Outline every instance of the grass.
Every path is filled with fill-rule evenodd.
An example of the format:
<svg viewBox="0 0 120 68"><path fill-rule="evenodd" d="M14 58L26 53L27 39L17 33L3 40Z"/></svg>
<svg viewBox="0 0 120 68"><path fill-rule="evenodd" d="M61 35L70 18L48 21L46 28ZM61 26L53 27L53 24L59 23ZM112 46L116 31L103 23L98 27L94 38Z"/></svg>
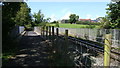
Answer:
<svg viewBox="0 0 120 68"><path fill-rule="evenodd" d="M59 24L59 27L64 28L99 28L99 25L88 25L76 24ZM56 24L49 24L52 26L56 26Z"/></svg>

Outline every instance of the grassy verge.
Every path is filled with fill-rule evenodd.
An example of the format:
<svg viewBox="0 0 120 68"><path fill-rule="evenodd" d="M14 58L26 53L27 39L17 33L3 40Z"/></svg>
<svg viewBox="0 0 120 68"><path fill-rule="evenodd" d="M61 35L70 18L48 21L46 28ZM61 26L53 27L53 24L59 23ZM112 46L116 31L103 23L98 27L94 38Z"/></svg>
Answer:
<svg viewBox="0 0 120 68"><path fill-rule="evenodd" d="M59 27L64 28L99 28L99 25L88 25L76 24L59 24ZM50 26L56 26L56 24L50 24Z"/></svg>

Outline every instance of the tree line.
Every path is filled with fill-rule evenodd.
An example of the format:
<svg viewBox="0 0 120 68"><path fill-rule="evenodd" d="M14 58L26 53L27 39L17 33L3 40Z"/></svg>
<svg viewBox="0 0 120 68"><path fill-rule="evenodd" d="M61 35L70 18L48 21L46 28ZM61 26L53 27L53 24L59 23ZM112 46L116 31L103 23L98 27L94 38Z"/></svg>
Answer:
<svg viewBox="0 0 120 68"><path fill-rule="evenodd" d="M48 23L50 19L50 18L45 19L44 16L45 15L41 13L41 10L38 11L38 13L31 14L31 8L29 7L28 6L26 2L2 2L2 6L1 4L2 8L2 39L3 49L4 51L6 47L7 49L5 50L7 50L11 47L13 47L13 43L14 44L12 40L11 39L10 34L12 29L16 26L24 26L25 28L25 30L33 28L35 26L45 25L45 23Z"/></svg>
<svg viewBox="0 0 120 68"><path fill-rule="evenodd" d="M50 18L45 19L44 17L44 13L43 15L40 9L37 13L31 14L31 9L32 8L28 7L27 3L23 2L2 2L2 20L3 32L2 32L4 37L7 37L11 29L15 27L14 26L18 25L19 26L24 26L27 28L25 29L30 28L35 26L39 26L44 25L49 22L50 22L50 19L52 18ZM104 17L102 17L103 22L100 24L102 24L101 27L104 28L108 28L106 29L113 28L120 28L120 2L113 2L115 3L111 3L107 5L109 7L106 9L107 11L106 13L108 14ZM75 14L71 14L69 18L70 18L69 21L71 24L74 23L81 23L83 22L78 22L79 16Z"/></svg>
<svg viewBox="0 0 120 68"><path fill-rule="evenodd" d="M28 7L27 3L23 2L2 2L2 21L3 33L2 31L3 35L6 35L3 37L7 37L11 29L12 30L16 25L20 26L24 26L26 29L29 28L36 26L45 25L43 24L49 22L50 18L45 19L44 16L45 15L41 13L41 10L38 11L38 13L31 14L31 9L32 8Z"/></svg>
<svg viewBox="0 0 120 68"><path fill-rule="evenodd" d="M105 9L108 11L106 13L108 14L104 17L98 17L102 19L102 22L96 24L97 25L101 25L101 28L110 29L120 29L120 1L118 2L113 2L115 3L112 2L106 5L109 7ZM72 14L69 16L70 20L69 18L69 23L73 24L71 23L84 24L95 24L93 23L86 21L87 22L78 21L79 18L80 17L75 14Z"/></svg>

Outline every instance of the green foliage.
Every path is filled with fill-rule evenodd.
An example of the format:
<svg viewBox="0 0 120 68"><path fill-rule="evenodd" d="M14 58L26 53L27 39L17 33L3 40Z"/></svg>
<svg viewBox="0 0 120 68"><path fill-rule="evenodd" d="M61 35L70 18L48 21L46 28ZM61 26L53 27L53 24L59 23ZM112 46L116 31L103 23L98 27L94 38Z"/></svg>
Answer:
<svg viewBox="0 0 120 68"><path fill-rule="evenodd" d="M37 25L43 22L44 21L43 17L44 19L44 14L41 13L41 10L39 10L38 13L34 13L33 16L35 20L34 21L35 25Z"/></svg>
<svg viewBox="0 0 120 68"><path fill-rule="evenodd" d="M88 25L92 22L86 21L77 21L76 24L81 24Z"/></svg>
<svg viewBox="0 0 120 68"><path fill-rule="evenodd" d="M59 22L58 21L55 21L51 22L51 24L56 24L51 26L59 27Z"/></svg>
<svg viewBox="0 0 120 68"><path fill-rule="evenodd" d="M76 20L77 22L79 18L80 17L75 14L72 14L68 17L70 18L69 21L71 24L74 23L76 23Z"/></svg>
<svg viewBox="0 0 120 68"><path fill-rule="evenodd" d="M76 24L59 24L59 27L62 28L100 28L100 26L98 25L88 25ZM49 24L49 26L53 26L57 27L56 24Z"/></svg>
<svg viewBox="0 0 120 68"><path fill-rule="evenodd" d="M43 22L50 22L51 18L48 18L43 20L46 20Z"/></svg>
<svg viewBox="0 0 120 68"><path fill-rule="evenodd" d="M17 24L18 25L23 26L27 26L25 25L31 24L32 19L31 21L30 9L31 10L28 6L27 3L23 3L19 6L21 6L20 11L18 11L16 16L15 21Z"/></svg>
<svg viewBox="0 0 120 68"><path fill-rule="evenodd" d="M31 23L30 20L31 22L30 12L30 8L28 8L27 3L21 2L3 2L2 5L2 44L3 54L9 53L10 56L13 52L16 52L17 46L17 41L15 41L11 38L13 37L10 37L10 33L13 28L17 25L21 25L26 24L24 25L28 24L27 25ZM7 54L6 56L8 56Z"/></svg>
<svg viewBox="0 0 120 68"><path fill-rule="evenodd" d="M33 30L32 24L27 24L26 26L25 24L25 29L26 31L30 31Z"/></svg>
<svg viewBox="0 0 120 68"><path fill-rule="evenodd" d="M57 21L54 21L50 23L55 24L59 22Z"/></svg>
<svg viewBox="0 0 120 68"><path fill-rule="evenodd" d="M108 4L109 8L105 9L107 10L108 17L111 23L110 27L111 25L111 28L120 28L120 0L119 2L113 3Z"/></svg>
<svg viewBox="0 0 120 68"><path fill-rule="evenodd" d="M42 23L38 24L38 26L46 26L47 22L40 22Z"/></svg>
<svg viewBox="0 0 120 68"><path fill-rule="evenodd" d="M18 2L3 2L2 5L2 37L3 37L2 39L3 41L7 40L7 39L9 35L11 29L12 31L12 28L15 26L16 22L15 24L14 19L16 15L16 14L20 9L20 4L22 3Z"/></svg>
<svg viewBox="0 0 120 68"><path fill-rule="evenodd" d="M102 21L101 24L101 28L103 28L107 29L111 28L111 24L108 17L107 16L105 17L101 17Z"/></svg>
<svg viewBox="0 0 120 68"><path fill-rule="evenodd" d="M101 25L101 23L97 23L99 22L95 23L87 21L77 21L76 24L80 24L87 25Z"/></svg>
<svg viewBox="0 0 120 68"><path fill-rule="evenodd" d="M94 26L96 25L89 25L85 27L87 28L91 28L91 29L96 27Z"/></svg>
<svg viewBox="0 0 120 68"><path fill-rule="evenodd" d="M34 19L33 25L36 26L45 26L49 21L50 23L51 18L44 19L44 14L41 13L41 10L39 10L38 13L34 13L33 15Z"/></svg>
<svg viewBox="0 0 120 68"><path fill-rule="evenodd" d="M59 23L56 23L56 27L59 27Z"/></svg>

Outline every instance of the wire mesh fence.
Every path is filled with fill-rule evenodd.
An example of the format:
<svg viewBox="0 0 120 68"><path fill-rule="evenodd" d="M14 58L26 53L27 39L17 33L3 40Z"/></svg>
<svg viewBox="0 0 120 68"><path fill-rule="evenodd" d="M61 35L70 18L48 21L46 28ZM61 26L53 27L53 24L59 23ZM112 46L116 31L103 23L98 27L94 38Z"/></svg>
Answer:
<svg viewBox="0 0 120 68"><path fill-rule="evenodd" d="M96 48L97 46L95 43L96 47L90 46L91 43L87 43L85 40L89 40L91 41L98 42L104 45L107 45L104 42L106 33L107 34L111 34L112 36L111 41L112 39L112 45L111 45L113 49L110 50L112 51L116 51L114 52L120 53L120 49L119 51L120 45L120 36L119 38L120 34L120 30L118 29L108 29L110 30L106 29L90 29L74 28L58 28L59 30L59 35L65 35L65 30L68 30L68 34L69 36L73 36L75 38L79 38L86 39L84 40L81 40L81 42L78 41L78 39L72 39L72 40L71 42L71 37L68 44L69 45L68 48L69 49L68 52L70 54L70 58L72 59L75 64L75 66L78 66L80 68L84 66L86 68L90 67L93 68L97 68L99 66L103 66L104 64L104 53L102 53L106 51L104 50L100 51L102 50L98 48ZM119 59L120 55L118 55L111 53L110 66L114 67L117 66L115 67L120 67L120 60L119 62L120 58ZM41 31L40 33L41 28L39 27L35 27L35 31L39 33L40 35ZM54 31L56 35L56 28L54 28ZM77 44L70 43L73 42ZM113 59L113 57L116 58L116 59ZM117 58L119 60L116 60ZM60 47L59 44L58 46ZM49 36L49 33L48 34Z"/></svg>
<svg viewBox="0 0 120 68"><path fill-rule="evenodd" d="M85 39L86 39L97 42L102 43L104 43L105 35L108 34L112 34L112 40L111 38L112 42L112 47L120 47L120 29L91 29L79 28L59 28L59 32L62 34L64 34L64 31L67 29L69 30L69 35L71 35Z"/></svg>

